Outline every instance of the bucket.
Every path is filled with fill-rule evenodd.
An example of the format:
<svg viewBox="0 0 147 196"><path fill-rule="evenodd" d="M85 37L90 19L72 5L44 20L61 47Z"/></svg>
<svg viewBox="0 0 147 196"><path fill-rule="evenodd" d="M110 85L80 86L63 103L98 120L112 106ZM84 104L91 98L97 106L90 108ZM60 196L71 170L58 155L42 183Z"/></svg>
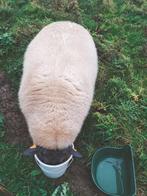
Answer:
<svg viewBox="0 0 147 196"><path fill-rule="evenodd" d="M66 171L68 167L69 167L73 160L73 155L72 155L64 162L60 164L54 165L49 165L44 163L38 158L36 154L35 153L34 157L37 164L43 172L47 177L55 179L61 177Z"/></svg>

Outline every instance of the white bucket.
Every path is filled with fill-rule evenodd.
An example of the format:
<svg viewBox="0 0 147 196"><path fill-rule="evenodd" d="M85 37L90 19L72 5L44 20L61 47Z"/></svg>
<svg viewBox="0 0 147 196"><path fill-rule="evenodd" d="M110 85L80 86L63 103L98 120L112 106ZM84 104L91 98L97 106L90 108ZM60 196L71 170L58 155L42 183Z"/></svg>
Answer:
<svg viewBox="0 0 147 196"><path fill-rule="evenodd" d="M39 160L39 159L35 153L34 157L36 162L46 176L50 178L58 178L62 176L66 171L68 167L69 167L73 160L73 155L70 156L69 159L64 162L60 164L54 165L50 165L46 164Z"/></svg>

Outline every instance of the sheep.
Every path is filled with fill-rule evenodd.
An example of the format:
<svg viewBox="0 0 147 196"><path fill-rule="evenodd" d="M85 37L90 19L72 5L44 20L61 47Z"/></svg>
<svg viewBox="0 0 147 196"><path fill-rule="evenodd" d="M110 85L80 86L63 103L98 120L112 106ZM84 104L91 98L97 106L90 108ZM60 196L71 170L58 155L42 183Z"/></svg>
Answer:
<svg viewBox="0 0 147 196"><path fill-rule="evenodd" d="M78 24L68 21L61 21L52 23L44 27L35 37L28 46L24 56L23 71L18 97L20 108L27 122L29 132L35 145L51 150L60 149L60 150L65 149L72 145L77 137L90 108L94 93L95 85L98 69L98 58L95 45L91 35L85 28Z"/></svg>

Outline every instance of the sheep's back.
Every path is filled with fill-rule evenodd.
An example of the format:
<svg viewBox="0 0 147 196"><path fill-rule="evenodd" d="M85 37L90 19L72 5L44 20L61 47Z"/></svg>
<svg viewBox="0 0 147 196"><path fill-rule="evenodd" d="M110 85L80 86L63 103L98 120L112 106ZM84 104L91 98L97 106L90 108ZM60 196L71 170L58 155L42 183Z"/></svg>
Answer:
<svg viewBox="0 0 147 196"><path fill-rule="evenodd" d="M29 45L26 52L25 56L24 65L24 70L27 72L34 72L39 75L48 74L48 77L57 77L62 76L73 78L71 79L87 85L86 88L94 85L97 73L97 55L95 46L91 36L87 30L81 26L75 23L69 22L55 22L43 28L32 41Z"/></svg>
<svg viewBox="0 0 147 196"><path fill-rule="evenodd" d="M25 54L24 62L23 75L19 92L19 100L21 109L27 121L30 133L35 143L44 147L51 148L63 148L69 145L74 141L80 130L84 120L88 113L92 99L97 72L97 57L95 45L88 31L79 25L69 22L57 22L43 28L32 41L29 45Z"/></svg>

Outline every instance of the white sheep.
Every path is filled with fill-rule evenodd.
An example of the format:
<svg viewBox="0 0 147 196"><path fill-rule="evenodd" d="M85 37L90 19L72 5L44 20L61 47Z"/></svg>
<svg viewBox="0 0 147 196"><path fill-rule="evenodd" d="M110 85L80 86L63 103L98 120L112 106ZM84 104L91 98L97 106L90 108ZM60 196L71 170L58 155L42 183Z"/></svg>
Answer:
<svg viewBox="0 0 147 196"><path fill-rule="evenodd" d="M47 149L64 149L71 145L75 140L89 111L91 103L93 98L94 90L98 67L98 59L95 45L91 36L86 29L78 24L67 21L62 22L55 22L43 28L30 43L25 54L23 68L23 73L19 93L19 102L22 113L24 114L33 143Z"/></svg>

